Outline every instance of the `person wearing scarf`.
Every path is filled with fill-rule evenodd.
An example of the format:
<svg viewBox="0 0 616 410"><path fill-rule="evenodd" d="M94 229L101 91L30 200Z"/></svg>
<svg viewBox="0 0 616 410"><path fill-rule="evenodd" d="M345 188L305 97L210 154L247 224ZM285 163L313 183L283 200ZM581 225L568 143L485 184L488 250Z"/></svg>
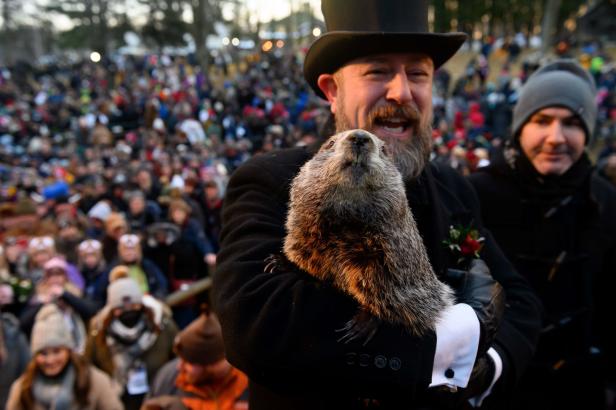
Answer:
<svg viewBox="0 0 616 410"><path fill-rule="evenodd" d="M110 283L107 289L107 304L90 322L90 332L86 345L86 356L91 362L111 376L123 388L122 401L126 409L139 409L156 371L173 357L173 342L178 330L171 317L170 309L149 295L144 295L140 285L131 277L129 267L120 264L109 273Z"/></svg>
<svg viewBox="0 0 616 410"><path fill-rule="evenodd" d="M177 335L174 344L174 349L178 357L159 370L143 407L144 410L162 409L167 410L183 409L200 410L233 410L248 408L248 377L228 362L225 353L221 326L216 315L206 310Z"/></svg>
<svg viewBox="0 0 616 410"><path fill-rule="evenodd" d="M507 404L493 404L494 408L554 409L561 408L604 409L606 392L612 390L615 377L604 371L614 365L616 343L608 326L614 315L614 304L609 302L616 278L616 190L606 181L597 176L586 150L593 133L597 114L595 85L592 76L573 60L557 60L536 71L522 88L513 113L512 137L489 166L470 176L470 181L478 193L484 222L515 267L531 284L543 303L543 330L532 362L525 374L521 375L518 390Z"/></svg>
<svg viewBox="0 0 616 410"><path fill-rule="evenodd" d="M38 312L31 339L31 349L33 357L22 376L12 384L6 406L6 410L36 410L43 409L66 410L89 409L112 410L122 410L123 406L119 399L120 390L105 373L89 365L80 355L73 351L75 343L63 314L55 304L47 304Z"/></svg>

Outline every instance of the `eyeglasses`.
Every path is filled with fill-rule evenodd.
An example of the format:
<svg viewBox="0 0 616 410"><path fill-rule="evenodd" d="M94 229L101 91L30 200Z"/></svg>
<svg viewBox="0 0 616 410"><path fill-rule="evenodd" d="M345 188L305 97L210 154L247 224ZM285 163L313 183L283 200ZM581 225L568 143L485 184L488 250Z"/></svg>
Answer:
<svg viewBox="0 0 616 410"><path fill-rule="evenodd" d="M80 243L78 247L78 251L82 253L91 253L98 252L102 249L102 245L100 241L92 239L88 239Z"/></svg>
<svg viewBox="0 0 616 410"><path fill-rule="evenodd" d="M139 237L137 235L133 234L126 234L121 236L119 240L119 244L120 244L127 247L136 247L139 245L140 241Z"/></svg>
<svg viewBox="0 0 616 410"><path fill-rule="evenodd" d="M45 250L54 248L55 242L53 238L49 236L45 236L41 237L35 237L31 239L28 246L30 250L34 251L41 250Z"/></svg>

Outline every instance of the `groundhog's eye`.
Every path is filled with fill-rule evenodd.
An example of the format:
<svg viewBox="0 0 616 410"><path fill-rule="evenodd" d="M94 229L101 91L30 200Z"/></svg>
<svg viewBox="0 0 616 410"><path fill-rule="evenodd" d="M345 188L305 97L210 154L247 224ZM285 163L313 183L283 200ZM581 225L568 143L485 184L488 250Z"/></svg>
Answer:
<svg viewBox="0 0 616 410"><path fill-rule="evenodd" d="M334 146L335 142L335 140L331 139L333 140L330 140L326 146L326 149L330 149Z"/></svg>

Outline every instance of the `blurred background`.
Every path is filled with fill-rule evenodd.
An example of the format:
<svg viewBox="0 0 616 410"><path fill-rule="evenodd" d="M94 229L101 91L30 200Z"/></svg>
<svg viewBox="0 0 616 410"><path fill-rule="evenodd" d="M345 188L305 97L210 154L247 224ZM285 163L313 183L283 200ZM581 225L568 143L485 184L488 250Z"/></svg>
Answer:
<svg viewBox="0 0 616 410"><path fill-rule="evenodd" d="M42 0L0 0L0 65L13 65L21 60L36 64L52 64L62 59L77 60L87 55L95 62L103 58L115 58L120 55L143 55L151 53L188 56L203 66L233 60L241 53L271 53L306 48L324 29L319 0ZM467 48L476 51L487 44L495 49L520 48L523 52L527 48L544 53L556 46L559 53L568 52L590 40L606 42L609 50L613 50L616 30L616 0L512 0L507 2L492 0L431 0L430 21L435 31L463 31L472 36Z"/></svg>

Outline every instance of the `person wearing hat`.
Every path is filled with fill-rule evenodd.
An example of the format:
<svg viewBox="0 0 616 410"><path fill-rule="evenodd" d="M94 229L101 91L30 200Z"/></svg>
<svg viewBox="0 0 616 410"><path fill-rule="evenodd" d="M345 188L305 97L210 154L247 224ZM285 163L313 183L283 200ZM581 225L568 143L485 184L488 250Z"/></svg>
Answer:
<svg viewBox="0 0 616 410"><path fill-rule="evenodd" d="M57 253L55 240L50 236L32 237L28 244L28 252L29 260L27 277L32 279L35 284L44 276L45 270L45 266L50 260L54 259L58 262L58 258L64 260L65 258ZM81 274L73 264L66 262L63 266L71 283L74 284L79 291L83 290L84 284L84 280Z"/></svg>
<svg viewBox="0 0 616 410"><path fill-rule="evenodd" d="M102 239L105 234L105 222L112 213L111 205L105 200L100 200L93 205L87 212L88 222L88 226L85 233L87 237Z"/></svg>
<svg viewBox="0 0 616 410"><path fill-rule="evenodd" d="M597 114L595 83L591 75L575 61L560 59L543 66L531 75L520 91L513 113L512 136L490 165L469 178L479 195L483 220L519 272L527 278L543 302L543 329L536 353L513 398L509 403L513 408L536 409L576 408L603 409L605 385L614 383L614 377L602 370L614 367L614 350L616 343L608 327L614 312L611 291L614 287L616 267L616 190L594 172L594 168L585 150L593 136Z"/></svg>
<svg viewBox="0 0 616 410"><path fill-rule="evenodd" d="M28 277L32 279L35 283L41 278L44 271L43 268L44 264L52 258L56 253L55 240L50 236L37 236L31 238L28 243L27 252L28 250Z"/></svg>
<svg viewBox="0 0 616 410"><path fill-rule="evenodd" d="M190 409L215 408L222 410L232 410L242 408L247 408L248 388L248 379L246 375L234 367L226 360L220 323L214 313L204 312L181 332L177 336L174 343L174 350L178 356L159 370L154 381L153 386L144 405L145 410L157 406L165 409L179 408ZM174 403L174 407L169 403Z"/></svg>
<svg viewBox="0 0 616 410"><path fill-rule="evenodd" d="M85 297L95 302L101 307L104 305L103 292L97 292L97 284L100 279L102 274L108 272L107 264L103 257L102 250L102 243L95 239L86 239L79 244L77 248L78 262L77 266L85 280L84 293Z"/></svg>
<svg viewBox="0 0 616 410"><path fill-rule="evenodd" d="M46 304L55 303L64 315L67 322L71 329L71 334L74 339L74 343L78 352L82 353L85 347L86 332L84 323L88 322L97 312L97 306L93 301L83 298L81 290L68 278L68 264L63 258L56 256L45 263L43 278L37 283L35 291L20 315L20 321L22 329L26 335L30 335L38 313Z"/></svg>
<svg viewBox="0 0 616 410"><path fill-rule="evenodd" d="M110 270L119 265L125 265L129 267L130 276L138 283L143 293L147 293L162 300L165 298L168 292L168 281L166 277L154 262L148 259L143 257L140 237L134 234L123 234L118 241L118 257L110 263ZM108 272L99 277L96 284L95 295L96 300L104 300L104 294L110 281L110 273Z"/></svg>
<svg viewBox="0 0 616 410"><path fill-rule="evenodd" d="M127 215L127 221L131 232L136 233L144 232L147 228L149 226L159 221L161 212L160 208L156 202L150 200L146 200L144 193L138 189L127 194L127 202L128 206Z"/></svg>
<svg viewBox="0 0 616 410"><path fill-rule="evenodd" d="M145 295L139 285L130 275L130 270L128 266L119 265L110 272L110 283L107 289L107 303L90 322L85 356L95 365L111 376L122 388L122 401L126 409L139 409L157 370L173 357L173 343L178 330L172 318L170 309L162 303L149 295Z"/></svg>
<svg viewBox="0 0 616 410"><path fill-rule="evenodd" d="M31 351L33 358L23 374L12 384L6 406L6 410L68 409L72 408L120 410L124 408L119 399L119 389L105 373L95 367L90 365L78 353L74 352L75 344L62 312L53 304L47 304L38 312L31 338Z"/></svg>
<svg viewBox="0 0 616 410"><path fill-rule="evenodd" d="M517 274L481 223L476 196L466 181L452 169L430 164L433 72L454 54L467 37L460 33L441 34L428 32L428 1L408 0L322 0L322 9L328 31L312 44L304 60L304 76L316 94L328 100L337 132L363 127L384 141L405 182L407 196L435 272L443 280L447 280L457 258L443 244L449 237L449 227L458 225L477 230L485 240L481 255L492 275L477 266L462 273L462 280L455 284L459 303L445 311L434 332L415 337L388 323L383 323L365 346L361 342L339 343L339 330L357 313L356 301L310 276L282 268L274 274L264 272L266 258L282 250L290 182L320 146L298 147L253 157L232 174L226 193L220 249L212 294L222 326L228 360L249 376L251 409L339 409L362 408L373 402L384 408L463 407L469 398L477 405L486 394L509 390L531 357L540 326L539 304L525 280ZM506 301L503 315L498 307Z"/></svg>
<svg viewBox="0 0 616 410"><path fill-rule="evenodd" d="M121 213L114 212L110 214L105 222L105 235L102 240L103 248L103 253L105 260L112 261L116 259L118 250L118 243L121 236L128 233L128 224L124 215Z"/></svg>

